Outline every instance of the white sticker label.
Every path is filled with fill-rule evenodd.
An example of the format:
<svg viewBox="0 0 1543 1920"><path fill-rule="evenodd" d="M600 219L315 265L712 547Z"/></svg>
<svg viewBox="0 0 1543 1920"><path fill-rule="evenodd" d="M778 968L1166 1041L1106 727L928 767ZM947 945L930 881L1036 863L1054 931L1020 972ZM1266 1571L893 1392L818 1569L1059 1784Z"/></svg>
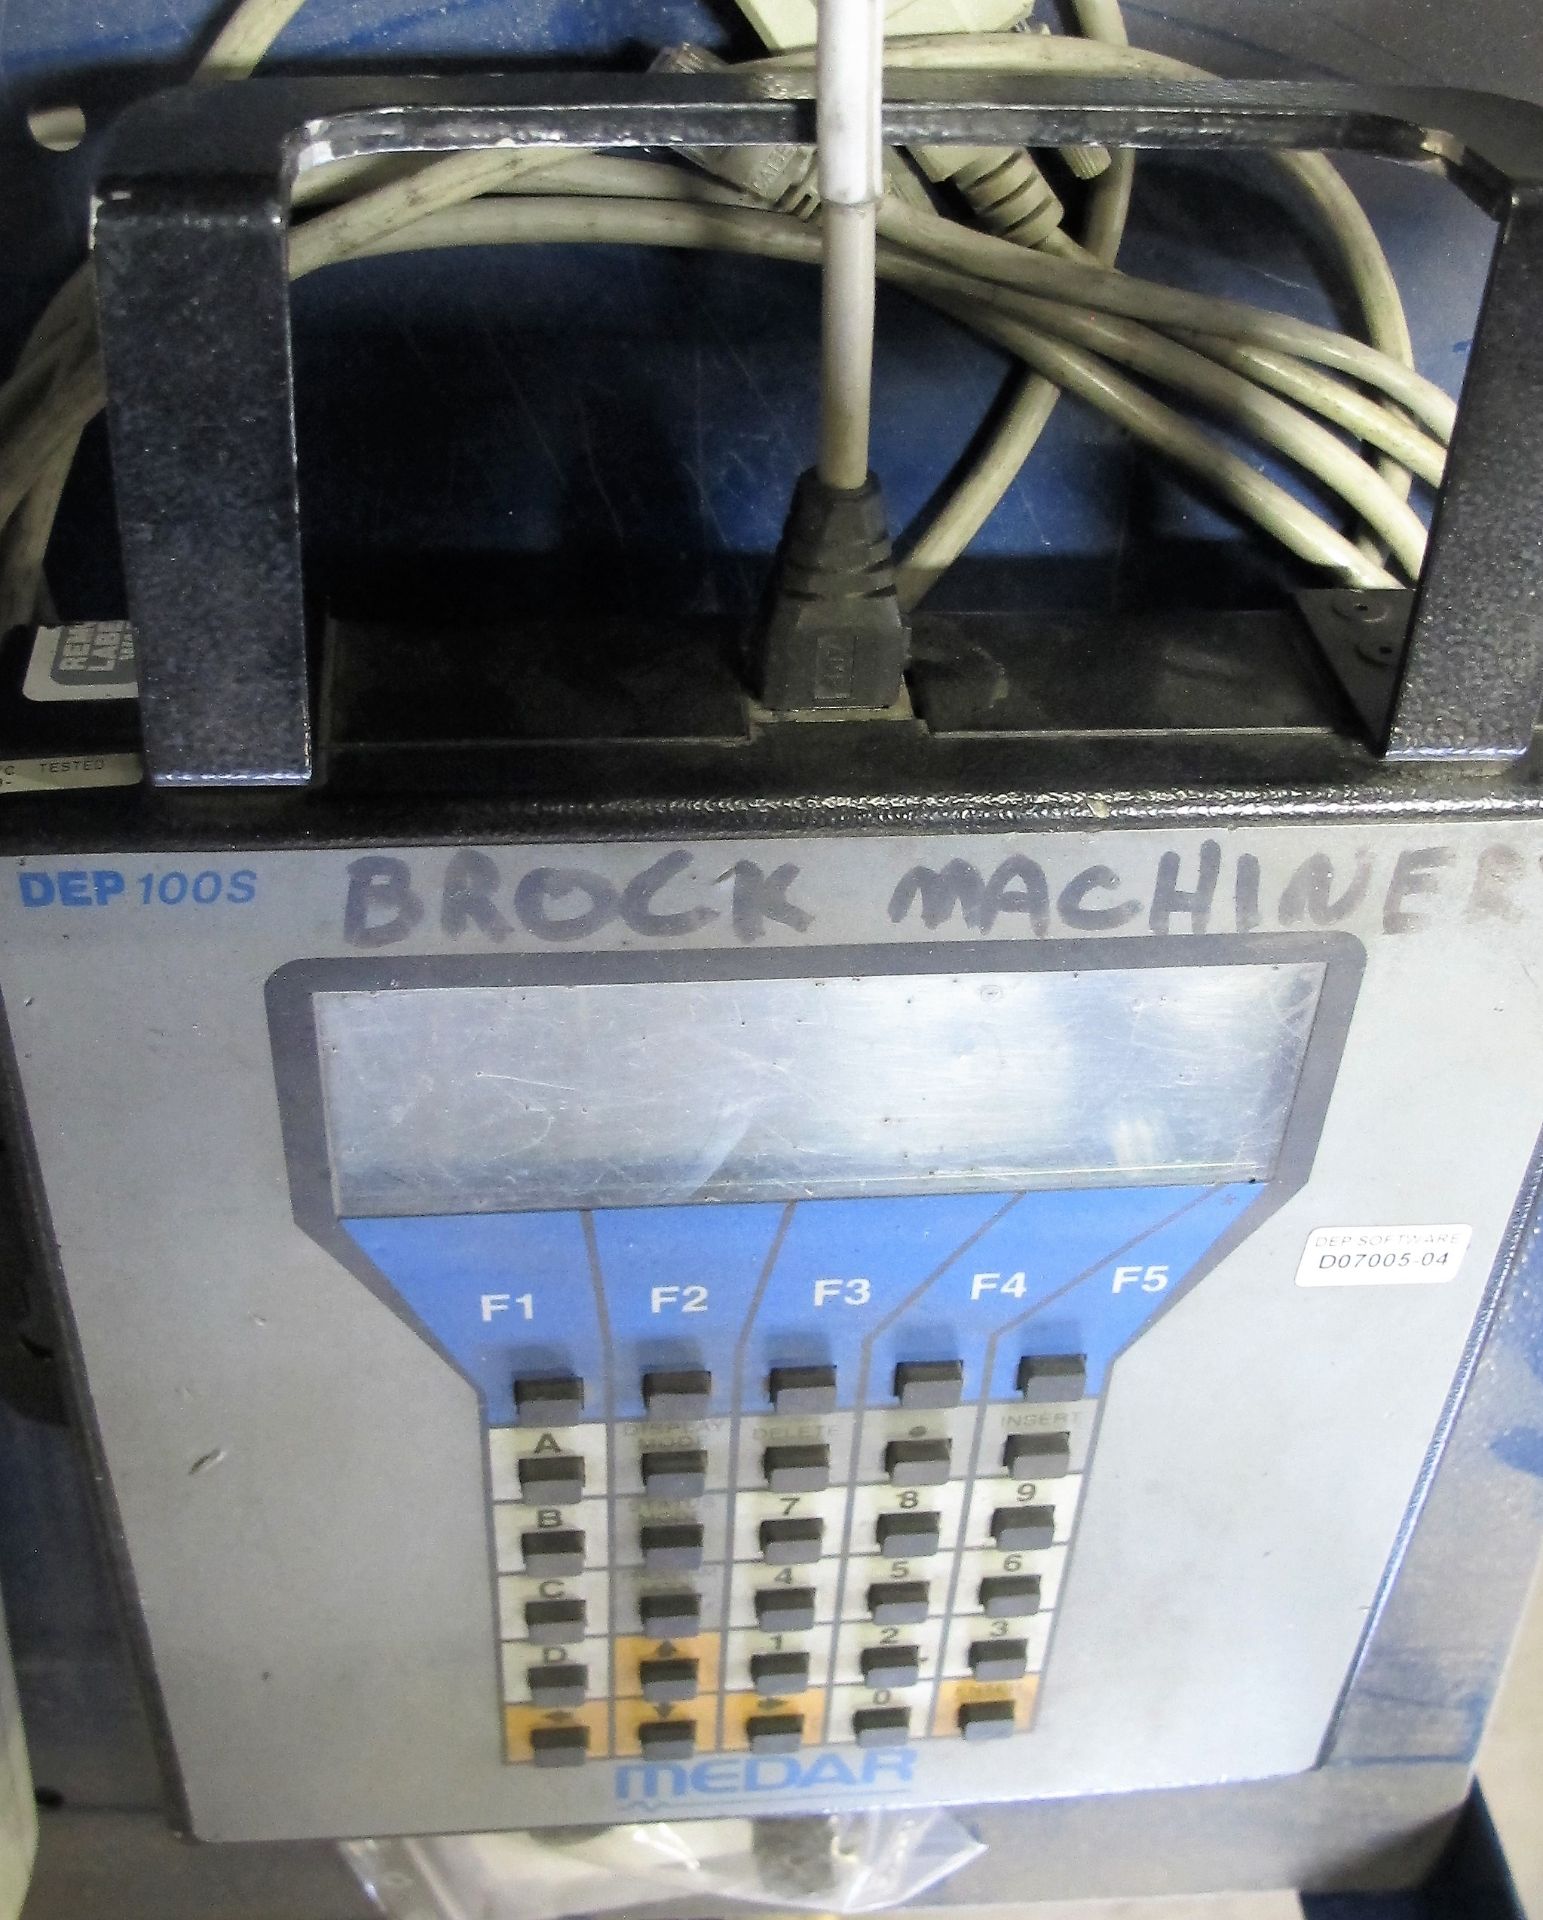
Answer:
<svg viewBox="0 0 1543 1920"><path fill-rule="evenodd" d="M104 620L38 628L24 680L23 696L33 702L90 701L137 698L137 679L133 630L126 620Z"/></svg>
<svg viewBox="0 0 1543 1920"><path fill-rule="evenodd" d="M1322 1227L1311 1232L1295 1277L1299 1287L1392 1284L1426 1284L1450 1280L1457 1274L1471 1239L1472 1227L1465 1225Z"/></svg>
<svg viewBox="0 0 1543 1920"><path fill-rule="evenodd" d="M139 756L131 753L105 754L28 758L0 761L0 794L15 792L39 792L75 788L119 787L137 784L143 775Z"/></svg>

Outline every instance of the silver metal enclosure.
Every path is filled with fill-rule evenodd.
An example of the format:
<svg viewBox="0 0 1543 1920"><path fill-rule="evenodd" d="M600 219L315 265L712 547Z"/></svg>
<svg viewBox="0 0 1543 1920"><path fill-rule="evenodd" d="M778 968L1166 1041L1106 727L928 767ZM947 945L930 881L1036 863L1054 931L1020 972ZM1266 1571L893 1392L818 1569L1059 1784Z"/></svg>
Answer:
<svg viewBox="0 0 1543 1920"><path fill-rule="evenodd" d="M1421 1762L1442 1794L1468 1762L1500 1650L1488 1608L1535 1543L1541 1503L1508 1438L1535 1398L1538 1313L1504 1289L1532 1179L1542 1080L1543 827L1524 821L1303 821L1230 827L489 848L502 934L447 909L445 847L9 860L0 883L0 986L41 1199L189 1827L203 1839L388 1834L859 1805L1077 1799L1083 1837L1140 1790L1279 1782L1275 1826L1318 1818L1314 1771ZM620 1039L658 1033L660 986L628 988L617 1030L562 1023L604 981L728 980L747 1041L735 1099L757 1095L756 1049L817 978L843 982L832 1044L848 1047L859 1002L876 1026L859 1034L872 1082L850 1097L865 1128L897 1059L924 1090L968 1055L958 995L988 982L1015 1001L995 1062L1051 1100L1025 1040L1078 974L1096 982L1088 1033L1061 1062L1098 1061L1089 1126L1129 1057L1134 1111L1189 1085L1195 1165L1256 1193L1114 1352L1106 1388L1067 1416L1080 1492L1046 1571L1039 1693L1000 1744L928 1721L900 1749L859 1747L834 1716L775 1766L732 1742L729 1706L691 1757L650 1762L611 1728L583 1765L552 1773L513 1756L498 1520L499 1425L465 1365L351 1253L301 1222L344 1217L378 1160L318 1172L296 1157L307 1122L264 994L295 971L338 984L319 1029L324 1046L352 1034L363 1075L329 1067L333 1123L363 1138L384 1112L430 1119L475 1142L502 1072L531 1059L529 1021L487 1067L422 1016L447 965L503 1007L536 1005L561 1064L535 1105L579 1185L553 1190L528 1146L465 1166L432 1141L431 1176L470 1211L497 1212L534 1163L526 1204L604 1207L624 1155L625 1126L662 1054L595 1125L609 1174L582 1167L590 1100ZM1173 1012L1150 1054L1131 1049L1131 993L1204 957L1311 982L1308 1041L1291 1054L1278 1152L1245 1125L1239 1160L1218 1170L1217 1112L1259 1107L1244 993ZM841 1087L803 1039L790 1160L759 1145L737 1199L856 1188L840 1161ZM627 1517L632 1354L618 1326L599 1391L612 1526ZM673 1052L698 1104L715 1096L701 997ZM1019 1156L1005 1185L1077 1189L1089 1174ZM764 1417L764 1379L747 1360L723 1432ZM746 875L785 868L777 913L746 913ZM1229 1872L1268 1873L1270 1840L1244 1824ZM651 1139L676 1139L694 1104L667 1086ZM915 1027L892 1002L906 976L925 983ZM972 1184L964 1158L935 1174L946 1196ZM713 1279L713 1242L674 1282ZM882 1191L904 1191L906 1160L880 1165ZM708 1176L693 1221L724 1218ZM395 1190L380 1213L436 1210ZM855 1498L837 1560L859 1553ZM865 1359L869 1409L889 1391ZM1482 1524L1460 1552L1458 1511Z"/></svg>

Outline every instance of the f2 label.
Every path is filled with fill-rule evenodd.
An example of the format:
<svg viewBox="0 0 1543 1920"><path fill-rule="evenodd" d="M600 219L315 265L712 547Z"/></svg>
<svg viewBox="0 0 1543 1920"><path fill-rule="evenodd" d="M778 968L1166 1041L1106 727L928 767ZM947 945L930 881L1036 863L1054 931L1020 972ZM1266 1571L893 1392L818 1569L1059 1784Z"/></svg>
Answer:
<svg viewBox="0 0 1543 1920"><path fill-rule="evenodd" d="M1296 1273L1296 1283L1302 1287L1436 1283L1456 1277L1471 1240L1472 1228L1467 1225L1379 1226L1316 1228L1309 1237Z"/></svg>

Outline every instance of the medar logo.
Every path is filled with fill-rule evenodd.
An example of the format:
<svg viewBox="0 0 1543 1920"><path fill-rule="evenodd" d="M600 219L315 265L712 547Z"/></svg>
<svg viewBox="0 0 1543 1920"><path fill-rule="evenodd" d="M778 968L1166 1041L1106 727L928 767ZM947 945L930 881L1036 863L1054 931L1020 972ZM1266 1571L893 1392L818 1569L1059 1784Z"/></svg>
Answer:
<svg viewBox="0 0 1543 1920"><path fill-rule="evenodd" d="M616 1801L628 1808L651 1810L684 1798L820 1792L827 1794L873 1787L892 1791L910 1788L917 1755L912 1748L889 1748L861 1754L821 1753L805 1759L792 1755L710 1758L689 1766L640 1761L624 1763L615 1769Z"/></svg>

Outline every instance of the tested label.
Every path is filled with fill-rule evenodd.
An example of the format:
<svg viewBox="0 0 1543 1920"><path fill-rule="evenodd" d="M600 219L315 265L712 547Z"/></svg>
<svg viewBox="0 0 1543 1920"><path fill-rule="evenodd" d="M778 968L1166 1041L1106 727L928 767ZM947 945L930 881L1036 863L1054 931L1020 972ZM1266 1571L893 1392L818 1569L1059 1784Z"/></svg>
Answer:
<svg viewBox="0 0 1543 1920"><path fill-rule="evenodd" d="M130 753L106 754L27 758L0 761L0 794L15 792L39 792L75 788L94 788L135 785L143 774L138 755Z"/></svg>
<svg viewBox="0 0 1543 1920"><path fill-rule="evenodd" d="M1473 1233L1469 1225L1326 1227L1314 1230L1309 1237L1295 1277L1299 1286L1330 1286L1371 1284L1420 1284L1450 1280L1457 1274Z"/></svg>

